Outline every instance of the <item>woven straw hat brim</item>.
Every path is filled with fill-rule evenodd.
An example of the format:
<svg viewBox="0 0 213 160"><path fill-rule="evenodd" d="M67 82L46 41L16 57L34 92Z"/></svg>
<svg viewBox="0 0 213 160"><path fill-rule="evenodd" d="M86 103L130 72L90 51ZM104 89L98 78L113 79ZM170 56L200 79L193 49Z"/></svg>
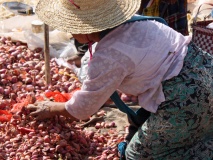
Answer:
<svg viewBox="0 0 213 160"><path fill-rule="evenodd" d="M119 25L132 17L138 10L140 6L141 0L72 0L81 8L79 9L68 0L40 0L36 7L36 13L41 20L48 25L56 29L66 32L74 34L87 34L100 31L107 29L112 28Z"/></svg>

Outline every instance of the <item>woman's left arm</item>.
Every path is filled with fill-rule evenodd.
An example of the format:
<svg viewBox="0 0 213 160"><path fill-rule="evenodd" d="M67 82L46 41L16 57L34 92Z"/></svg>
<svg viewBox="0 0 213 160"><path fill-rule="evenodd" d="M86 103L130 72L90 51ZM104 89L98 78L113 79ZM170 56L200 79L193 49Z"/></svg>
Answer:
<svg viewBox="0 0 213 160"><path fill-rule="evenodd" d="M102 105L107 101L114 91L118 89L122 82L129 72L129 70L134 68L133 64L129 58L118 51L111 49L107 49L98 53L94 54L100 54L100 56L96 56L90 61L89 66L88 75L86 80L84 80L81 90L75 92L72 97L69 101L65 103L53 102L50 101L46 102L40 102L33 104L29 105L27 108L33 111L29 114L39 120L53 117L55 115L62 115L70 118L74 120L79 119L83 120L88 118L99 110Z"/></svg>
<svg viewBox="0 0 213 160"><path fill-rule="evenodd" d="M135 67L134 64L130 58L116 49L110 48L105 48L100 50L96 50L92 59L89 63L89 67L87 77L84 81L81 90L74 93L72 98L67 102L66 101L65 107L68 112L75 117L79 119L86 119L90 116L97 112L103 104L107 101L114 91L118 89L122 83L126 76L128 76Z"/></svg>
<svg viewBox="0 0 213 160"><path fill-rule="evenodd" d="M43 102L37 102L33 104L30 104L26 107L31 111L33 111L28 115L35 117L36 120L42 120L46 119L51 118L56 115L61 115L71 119L72 121L77 120L77 119L73 117L73 116L69 114L65 108L65 103L61 102L41 101Z"/></svg>

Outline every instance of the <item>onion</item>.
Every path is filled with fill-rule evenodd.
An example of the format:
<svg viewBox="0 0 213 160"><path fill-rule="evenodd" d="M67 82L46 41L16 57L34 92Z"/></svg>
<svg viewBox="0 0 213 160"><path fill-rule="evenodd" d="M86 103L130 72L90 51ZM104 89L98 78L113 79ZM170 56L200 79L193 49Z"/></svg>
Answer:
<svg viewBox="0 0 213 160"><path fill-rule="evenodd" d="M124 102L129 102L131 100L130 96L126 95L127 94L122 94L121 96L121 100L126 101Z"/></svg>
<svg viewBox="0 0 213 160"><path fill-rule="evenodd" d="M20 51L19 50L15 50L15 51L11 53L11 55L16 57L19 53L20 55Z"/></svg>
<svg viewBox="0 0 213 160"><path fill-rule="evenodd" d="M1 73L3 74L0 74L1 79L2 79L6 78L6 74L5 73Z"/></svg>
<svg viewBox="0 0 213 160"><path fill-rule="evenodd" d="M7 70L8 69L0 69L0 74L5 74Z"/></svg>
<svg viewBox="0 0 213 160"><path fill-rule="evenodd" d="M25 87L26 91L33 91L34 90L34 86L32 85L26 85L26 89Z"/></svg>
<svg viewBox="0 0 213 160"><path fill-rule="evenodd" d="M28 77L25 79L25 83L27 84L31 84L32 82L32 78Z"/></svg>
<svg viewBox="0 0 213 160"><path fill-rule="evenodd" d="M0 94L3 94L4 92L4 88L0 86Z"/></svg>
<svg viewBox="0 0 213 160"><path fill-rule="evenodd" d="M7 97L10 93L10 89L4 89L4 93Z"/></svg>
<svg viewBox="0 0 213 160"><path fill-rule="evenodd" d="M0 84L1 83L4 85L8 83L9 82L5 79L1 79L1 80Z"/></svg>
<svg viewBox="0 0 213 160"><path fill-rule="evenodd" d="M12 83L16 83L18 80L17 76L12 76L11 81Z"/></svg>

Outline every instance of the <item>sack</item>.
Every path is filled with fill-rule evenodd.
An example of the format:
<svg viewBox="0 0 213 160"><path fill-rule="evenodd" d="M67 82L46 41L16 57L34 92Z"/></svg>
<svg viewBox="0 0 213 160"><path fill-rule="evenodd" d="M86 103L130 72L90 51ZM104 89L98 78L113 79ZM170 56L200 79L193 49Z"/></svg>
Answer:
<svg viewBox="0 0 213 160"><path fill-rule="evenodd" d="M205 20L197 22L197 17L200 12L200 8L202 3L198 9L197 15L195 17L192 26L192 40L198 47L207 52L211 54L213 54L213 29L209 28L207 28L207 25L213 22L213 20ZM204 3L212 6L213 6L213 4L209 3Z"/></svg>

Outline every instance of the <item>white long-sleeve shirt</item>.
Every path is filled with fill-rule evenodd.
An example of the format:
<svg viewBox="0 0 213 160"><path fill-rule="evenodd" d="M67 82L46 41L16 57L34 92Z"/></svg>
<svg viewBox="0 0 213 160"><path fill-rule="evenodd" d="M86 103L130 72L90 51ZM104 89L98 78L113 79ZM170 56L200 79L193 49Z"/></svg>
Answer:
<svg viewBox="0 0 213 160"><path fill-rule="evenodd" d="M73 116L79 119L85 119L87 118L99 110L101 106L105 103L115 90L119 90L124 93L138 96L139 105L149 111L154 113L157 111L158 107L165 99L161 82L171 78L179 74L180 70L182 69L184 58L187 53L188 48L187 46L192 38L188 36L184 36L170 28L156 21L138 21L140 22L129 23L119 26L104 37L98 44L89 65L87 77L83 83L81 91L76 91L73 96L65 105L66 110Z"/></svg>

